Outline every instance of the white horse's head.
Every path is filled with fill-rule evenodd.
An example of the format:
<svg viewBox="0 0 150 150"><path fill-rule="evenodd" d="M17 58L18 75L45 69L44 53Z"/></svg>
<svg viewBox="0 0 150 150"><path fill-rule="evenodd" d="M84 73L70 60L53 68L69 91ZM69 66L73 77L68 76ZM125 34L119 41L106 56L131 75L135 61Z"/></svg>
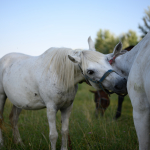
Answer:
<svg viewBox="0 0 150 150"><path fill-rule="evenodd" d="M86 50L80 51L77 53L73 53L72 55L68 55L69 59L73 62L78 64L81 68L85 76L95 81L99 81L108 70L112 70L112 66L109 63L107 57L108 56L101 53L95 51L95 47L93 42L91 38L89 37L88 41L89 45L89 50ZM104 88L108 90L110 90L117 93L125 93L126 91L126 80L122 77L117 74L118 73L113 72L106 76L106 77L102 83ZM89 79L90 84L97 90L100 90L101 88L99 84L95 82L95 83L90 80Z"/></svg>

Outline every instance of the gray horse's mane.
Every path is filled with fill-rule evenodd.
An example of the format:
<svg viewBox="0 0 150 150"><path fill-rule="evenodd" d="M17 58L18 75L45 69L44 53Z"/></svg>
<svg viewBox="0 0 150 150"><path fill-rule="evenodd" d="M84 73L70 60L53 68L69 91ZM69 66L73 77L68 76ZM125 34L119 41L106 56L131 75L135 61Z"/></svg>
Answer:
<svg viewBox="0 0 150 150"><path fill-rule="evenodd" d="M66 48L52 48L45 52L47 65L47 70L49 70L49 68L52 68L53 71L52 74L54 78L57 76L57 83L59 84L63 84L68 91L68 87L69 88L74 86L74 77L77 72L78 68L79 67L68 58L68 55L72 54L73 51L81 51L81 54L82 68L85 74L85 71L87 67L88 63L93 62L100 62L101 57L102 59L103 54L100 53L87 50L74 50Z"/></svg>

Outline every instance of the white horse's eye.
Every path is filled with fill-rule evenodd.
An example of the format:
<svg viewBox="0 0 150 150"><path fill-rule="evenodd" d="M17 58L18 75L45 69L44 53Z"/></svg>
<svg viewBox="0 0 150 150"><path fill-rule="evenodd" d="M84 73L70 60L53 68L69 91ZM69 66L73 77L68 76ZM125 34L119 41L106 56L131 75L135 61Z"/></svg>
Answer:
<svg viewBox="0 0 150 150"><path fill-rule="evenodd" d="M93 70L89 70L86 72L90 75L94 74L94 71Z"/></svg>

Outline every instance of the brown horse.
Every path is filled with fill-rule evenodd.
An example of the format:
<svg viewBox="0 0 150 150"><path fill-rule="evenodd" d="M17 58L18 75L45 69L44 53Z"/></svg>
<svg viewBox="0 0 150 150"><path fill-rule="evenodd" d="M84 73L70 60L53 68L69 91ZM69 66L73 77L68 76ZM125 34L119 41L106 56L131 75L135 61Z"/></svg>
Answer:
<svg viewBox="0 0 150 150"><path fill-rule="evenodd" d="M100 112L103 117L105 111L109 105L110 104L110 100L107 94L103 91L102 90L98 91L91 91L90 89L90 92L94 93L94 99L96 107L95 114L97 118L99 113Z"/></svg>

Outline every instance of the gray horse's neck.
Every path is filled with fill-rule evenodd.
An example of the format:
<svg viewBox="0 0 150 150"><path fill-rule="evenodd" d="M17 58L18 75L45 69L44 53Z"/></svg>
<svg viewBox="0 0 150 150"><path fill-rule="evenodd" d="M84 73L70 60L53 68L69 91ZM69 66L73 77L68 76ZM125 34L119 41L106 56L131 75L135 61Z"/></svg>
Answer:
<svg viewBox="0 0 150 150"><path fill-rule="evenodd" d="M132 50L128 52L123 55L119 56L121 57L116 58L116 63L119 64L119 69L120 67L122 71L125 72L125 78L127 79L132 66L137 55L139 50L139 46L136 45Z"/></svg>
<svg viewBox="0 0 150 150"><path fill-rule="evenodd" d="M126 69L127 77L128 77L130 70L133 64L135 59L140 51L142 51L144 47L143 46L143 45L147 44L142 41L146 41L149 40L150 34L150 32L148 33L147 34L143 39L144 40L142 40L130 51L123 55L122 56L122 63L120 64L124 65L125 71Z"/></svg>
<svg viewBox="0 0 150 150"><path fill-rule="evenodd" d="M127 71L127 75L129 75L129 73L133 64L134 61L137 55L139 50L139 46L136 45L132 50L126 53L124 57L124 61L122 61L126 63L124 64L126 67Z"/></svg>

